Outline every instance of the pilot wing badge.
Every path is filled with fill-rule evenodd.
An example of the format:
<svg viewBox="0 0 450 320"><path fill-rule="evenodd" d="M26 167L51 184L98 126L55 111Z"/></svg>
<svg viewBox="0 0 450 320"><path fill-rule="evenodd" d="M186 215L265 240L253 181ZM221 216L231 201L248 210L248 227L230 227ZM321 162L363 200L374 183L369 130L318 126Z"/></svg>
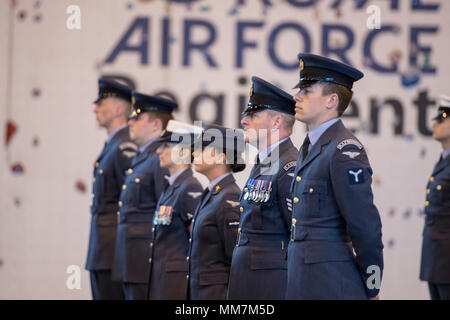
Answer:
<svg viewBox="0 0 450 320"><path fill-rule="evenodd" d="M346 151L347 152L342 152L342 154L346 155L352 159L353 159L360 155L360 152L356 152Z"/></svg>
<svg viewBox="0 0 450 320"><path fill-rule="evenodd" d="M195 199L199 197L202 193L203 192L188 192L188 195Z"/></svg>
<svg viewBox="0 0 450 320"><path fill-rule="evenodd" d="M227 200L225 201L233 207L233 208L238 206L240 203L235 201Z"/></svg>

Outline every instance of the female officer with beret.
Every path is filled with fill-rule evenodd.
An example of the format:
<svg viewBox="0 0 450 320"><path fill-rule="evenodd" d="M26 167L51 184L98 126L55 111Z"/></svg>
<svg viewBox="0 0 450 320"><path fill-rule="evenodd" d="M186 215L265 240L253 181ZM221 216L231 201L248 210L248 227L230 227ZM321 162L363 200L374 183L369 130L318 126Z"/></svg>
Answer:
<svg viewBox="0 0 450 320"><path fill-rule="evenodd" d="M187 277L189 285L189 296L191 300L203 299L226 300L230 266L233 249L236 241L240 215L239 210L239 199L240 189L236 183L232 173L242 171L245 167L240 154L244 149L245 145L242 134L235 130L213 125L206 127L202 137L201 150L197 150L197 141L195 146L194 159L195 170L208 178L209 184L203 193L191 224L191 232L189 256L186 258L189 262L189 273Z"/></svg>

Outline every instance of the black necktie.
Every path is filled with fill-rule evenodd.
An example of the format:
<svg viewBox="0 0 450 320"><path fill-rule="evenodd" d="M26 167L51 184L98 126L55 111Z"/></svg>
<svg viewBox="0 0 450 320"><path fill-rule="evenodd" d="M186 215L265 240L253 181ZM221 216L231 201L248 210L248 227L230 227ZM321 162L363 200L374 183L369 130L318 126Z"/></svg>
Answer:
<svg viewBox="0 0 450 320"><path fill-rule="evenodd" d="M302 161L304 161L308 153L308 149L310 144L309 135L307 134L302 145Z"/></svg>

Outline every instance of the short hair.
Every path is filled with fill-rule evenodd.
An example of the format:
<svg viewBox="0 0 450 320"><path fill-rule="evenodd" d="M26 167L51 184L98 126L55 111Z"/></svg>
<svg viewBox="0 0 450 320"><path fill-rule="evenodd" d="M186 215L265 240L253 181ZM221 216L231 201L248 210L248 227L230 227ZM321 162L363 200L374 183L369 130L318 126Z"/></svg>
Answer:
<svg viewBox="0 0 450 320"><path fill-rule="evenodd" d="M126 100L119 98L111 97L114 99L114 103L118 106L123 108L123 117L127 120L132 110L132 106L130 102Z"/></svg>
<svg viewBox="0 0 450 320"><path fill-rule="evenodd" d="M348 106L352 98L353 93L351 89L342 85L328 82L321 82L322 84L322 96L327 95L329 95L335 93L338 95L339 101L337 108L339 118L344 113Z"/></svg>
<svg viewBox="0 0 450 320"><path fill-rule="evenodd" d="M294 124L295 124L295 116L282 112L281 112L274 110L267 110L269 111L271 116L279 115L282 119L282 125L285 130L290 133L292 133Z"/></svg>
<svg viewBox="0 0 450 320"><path fill-rule="evenodd" d="M156 119L160 119L162 123L162 130L165 130L169 121L174 119L173 115L171 114L159 112L151 111L149 111L145 113L147 113L149 117L149 121Z"/></svg>

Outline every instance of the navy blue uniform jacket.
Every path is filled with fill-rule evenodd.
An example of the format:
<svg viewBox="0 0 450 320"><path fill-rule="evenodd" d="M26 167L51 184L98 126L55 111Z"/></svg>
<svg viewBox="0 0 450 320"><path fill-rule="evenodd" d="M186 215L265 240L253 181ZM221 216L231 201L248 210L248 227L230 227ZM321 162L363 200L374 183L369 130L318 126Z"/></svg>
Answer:
<svg viewBox="0 0 450 320"><path fill-rule="evenodd" d="M188 277L189 285L189 298L193 300L222 300L226 299L229 275L233 249L236 239L239 220L239 196L240 190L236 183L233 176L229 175L219 182L212 191L207 193L197 209L191 224L191 231L189 259L189 273Z"/></svg>
<svg viewBox="0 0 450 320"><path fill-rule="evenodd" d="M93 179L93 198L91 208L91 218L89 244L86 265L86 269L91 270L110 270L112 266L115 245L118 220L117 218L118 202L122 185L124 181L125 172L129 167L133 158L136 155L137 147L130 139L129 134L129 127L127 126L116 133L106 145L94 164Z"/></svg>
<svg viewBox="0 0 450 320"><path fill-rule="evenodd" d="M191 168L184 170L175 180L173 184L168 186L161 196L158 203L153 222L153 239L150 245L150 257L151 259L149 281L149 299L178 300L187 300L187 286L186 277L188 273L189 263L187 259L189 248L189 233L188 228L199 202L202 191L202 187L196 178L194 178Z"/></svg>
<svg viewBox="0 0 450 320"><path fill-rule="evenodd" d="M306 158L302 162L300 150L292 186L293 200L291 239L288 250L288 274L287 299L366 299L378 295L383 267L383 249L380 217L377 209L373 203L373 194L371 189L372 171L364 148L351 132L345 128L341 119L327 129L311 148Z"/></svg>
<svg viewBox="0 0 450 320"><path fill-rule="evenodd" d="M286 257L289 238L291 214L291 199L290 186L294 172L298 151L294 146L290 138L279 144L262 163L256 164L240 196L241 215L238 239L233 255L228 294L228 299L266 299L275 300L284 299L285 295L287 276L287 264ZM267 201L261 201L263 192L256 191L252 194L257 197L259 192L260 197L259 201L252 200L252 196L247 194L252 188L251 181L259 180L256 184L267 186L271 184L270 196Z"/></svg>
<svg viewBox="0 0 450 320"><path fill-rule="evenodd" d="M421 264L420 279L426 281L438 284L450 284L450 155L447 158L439 161L436 165L428 182L426 193L425 212L425 225L423 233L422 258Z"/></svg>
<svg viewBox="0 0 450 320"><path fill-rule="evenodd" d="M149 260L152 222L157 202L166 183L165 176L169 175L167 169L161 169L158 155L155 150L161 145L161 139L157 138L142 153L138 153L132 162L131 166L127 171L127 175L123 184L119 202L120 222L118 226L113 268L112 271L112 279L118 281L133 283L148 283L149 269Z"/></svg>

